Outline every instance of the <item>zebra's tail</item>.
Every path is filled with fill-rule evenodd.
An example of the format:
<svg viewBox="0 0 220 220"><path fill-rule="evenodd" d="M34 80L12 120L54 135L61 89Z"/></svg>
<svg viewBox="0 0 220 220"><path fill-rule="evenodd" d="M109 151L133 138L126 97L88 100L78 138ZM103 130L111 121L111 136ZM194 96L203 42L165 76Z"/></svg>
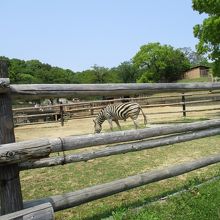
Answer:
<svg viewBox="0 0 220 220"><path fill-rule="evenodd" d="M147 118L142 108L140 106L140 109L142 113L144 118L144 123L146 127L147 124Z"/></svg>

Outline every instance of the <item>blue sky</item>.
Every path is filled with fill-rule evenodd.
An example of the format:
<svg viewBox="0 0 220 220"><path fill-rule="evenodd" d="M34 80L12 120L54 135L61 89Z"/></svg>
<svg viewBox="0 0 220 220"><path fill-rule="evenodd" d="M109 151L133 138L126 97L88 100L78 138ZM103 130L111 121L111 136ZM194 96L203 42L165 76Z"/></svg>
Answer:
<svg viewBox="0 0 220 220"><path fill-rule="evenodd" d="M139 50L142 45L152 42L159 42L162 44L168 44L176 48L185 47L191 47L194 51L195 45L198 41L193 35L193 25L203 22L204 16L192 10L192 4L191 0L61 0L0 0L1 5L0 22L1 31L0 36L0 56L4 56L26 60L37 59L44 63L48 63L52 65L70 69L74 71L81 71L89 68L95 64L102 66L111 68L131 59Z"/></svg>

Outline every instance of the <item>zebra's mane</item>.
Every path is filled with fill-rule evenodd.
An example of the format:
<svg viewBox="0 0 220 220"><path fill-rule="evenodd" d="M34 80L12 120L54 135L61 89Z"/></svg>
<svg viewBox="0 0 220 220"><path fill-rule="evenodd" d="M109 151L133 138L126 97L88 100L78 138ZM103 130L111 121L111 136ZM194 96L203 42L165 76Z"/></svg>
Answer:
<svg viewBox="0 0 220 220"><path fill-rule="evenodd" d="M96 118L96 121L99 122L103 123L104 119L105 121L105 116L104 112L105 108L102 108L98 114Z"/></svg>

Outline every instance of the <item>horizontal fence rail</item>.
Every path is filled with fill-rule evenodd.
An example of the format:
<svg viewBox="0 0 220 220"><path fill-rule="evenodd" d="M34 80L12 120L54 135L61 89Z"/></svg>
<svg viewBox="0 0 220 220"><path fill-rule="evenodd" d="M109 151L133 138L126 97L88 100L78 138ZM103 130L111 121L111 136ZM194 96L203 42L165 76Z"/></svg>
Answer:
<svg viewBox="0 0 220 220"><path fill-rule="evenodd" d="M220 128L216 128L212 129L207 129L205 130L192 132L184 134L175 135L154 139L140 141L116 145L110 147L106 147L103 149L84 153L72 154L62 156L47 158L31 161L26 162L19 164L20 170L34 169L37 168L48 167L67 164L69 163L73 163L90 160L102 157L104 157L138 151L174 144L188 141L206 137L212 136L220 134Z"/></svg>
<svg viewBox="0 0 220 220"><path fill-rule="evenodd" d="M179 98L183 96L184 95L185 97L200 96L214 96L219 95L219 91L214 91L210 92L197 92L180 94L170 95L167 94L162 96L146 96L142 97L122 98L116 98L108 100L106 99L101 100L85 101L80 101L71 103L63 104L47 105L43 105L39 107L27 107L15 108L14 107L13 112L22 112L28 110L35 110L53 108L59 108L60 106L67 107L78 107L76 106L82 107L82 105L89 106L97 105L101 104L102 107L103 103L107 104L111 104L113 102L132 101L142 101L154 99L161 99L163 100L169 98Z"/></svg>
<svg viewBox="0 0 220 220"><path fill-rule="evenodd" d="M0 220L53 220L55 219L54 214L53 208L50 202L42 204L29 208L25 209L9 214L1 216L0 215Z"/></svg>
<svg viewBox="0 0 220 220"><path fill-rule="evenodd" d="M53 205L54 211L58 211L69 208L77 206L91 201L106 197L114 194L132 189L141 186L151 183L166 179L190 172L194 170L214 164L220 162L220 155L218 154L199 159L191 162L188 162L158 170L148 172L132 176L122 179L107 183L90 187L80 190L73 192L63 194L37 200L26 202L24 204L25 207L29 207L49 202Z"/></svg>
<svg viewBox="0 0 220 220"><path fill-rule="evenodd" d="M54 97L64 97L71 96L69 97L88 96L95 96L97 95L104 96L108 95L113 96L118 95L122 95L127 94L125 95L145 94L151 92L151 93L160 92L171 91L169 92L179 91L186 92L190 91L207 90L211 91L220 89L220 83L142 83L138 84L134 83L129 83L127 84L30 84L10 85L11 94L16 97L22 96L22 98L27 97L31 98Z"/></svg>
<svg viewBox="0 0 220 220"><path fill-rule="evenodd" d="M188 113L191 112L195 112L210 111L215 111L220 110L220 108L208 108L206 109L202 109L192 110L188 110L176 111L162 112L158 112L148 113L148 115L152 115L167 114L173 114L177 113L188 112Z"/></svg>
<svg viewBox="0 0 220 220"><path fill-rule="evenodd" d="M51 139L45 138L28 141L19 142L0 145L0 165L10 164L24 162L28 160L46 157L53 152L59 152L90 147L108 144L139 140L165 135L178 133L185 132L195 131L204 129L208 129L220 126L220 120L208 120L210 121L196 122L188 124L169 125L153 128L149 128L134 130L119 131L107 133L73 136L54 138Z"/></svg>
<svg viewBox="0 0 220 220"><path fill-rule="evenodd" d="M219 111L219 108L199 109L206 104L212 105L213 104L217 104L220 100L220 95L218 90L214 91L208 92L199 92L176 94L174 95L166 94L162 96L155 96L153 95L141 97L124 98L105 100L79 101L71 103L50 105L43 105L39 107L31 107L13 108L14 117L13 115L15 125L18 126L30 124L49 123L63 121L63 122L72 119L90 117L95 117L100 110L109 104L115 104L128 101L134 101L139 103L142 108L147 108L147 109L163 107L172 107L170 106L180 107L180 110L163 112L164 111L150 112L146 110L148 115L163 114L172 114L174 113L179 114L185 117L187 114L185 113L194 113L204 111ZM191 106L195 106L197 107L189 111L188 107L193 107ZM61 114L61 107L63 110L63 114Z"/></svg>

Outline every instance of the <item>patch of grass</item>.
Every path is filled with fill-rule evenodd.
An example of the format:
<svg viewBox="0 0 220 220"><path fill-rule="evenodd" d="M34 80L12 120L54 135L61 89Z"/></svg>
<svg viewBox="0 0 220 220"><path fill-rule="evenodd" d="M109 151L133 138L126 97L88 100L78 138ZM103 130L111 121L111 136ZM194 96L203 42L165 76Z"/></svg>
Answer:
<svg viewBox="0 0 220 220"><path fill-rule="evenodd" d="M184 123L194 123L192 122L202 121L209 120L209 118L205 118L204 116L204 118L192 117L182 117L182 118L171 120L173 121L167 121L167 122L165 121L159 124L164 124L162 123L169 124Z"/></svg>
<svg viewBox="0 0 220 220"><path fill-rule="evenodd" d="M135 129L134 125L130 123L131 124L124 124L121 126L122 130L128 130ZM138 129L145 128L149 126L147 125L145 125L147 126L140 124L142 125L139 125ZM120 129L118 127L114 126L113 129L113 131L120 131ZM111 132L110 128L108 129L103 129L103 132Z"/></svg>
<svg viewBox="0 0 220 220"><path fill-rule="evenodd" d="M202 78L190 79L186 79L178 80L177 83L186 83L201 82L211 82L211 78L209 77L200 77Z"/></svg>
<svg viewBox="0 0 220 220"><path fill-rule="evenodd" d="M23 195L25 200L40 198L78 190L86 187L104 183L119 179L139 173L145 172L184 162L193 160L207 155L220 153L219 144L220 136L213 137L205 138L192 141L185 143L180 143L163 147L124 154L104 158L100 158L86 162L81 162L60 166L24 171L21 172L21 179ZM176 191L189 185L189 183L195 181L195 176L201 181L216 175L219 171L220 165L216 164L196 171L173 178L144 186L95 201L73 208L58 212L55 219L76 220L95 220L104 218L113 214L119 218L124 215L124 210L134 207L140 206L153 199L172 191ZM150 215L152 220L155 214L153 211Z"/></svg>
<svg viewBox="0 0 220 220"><path fill-rule="evenodd" d="M219 189L220 185L220 181L218 180L209 184L206 184L199 188L194 187L189 191L181 194L177 196L172 197L165 201L161 201L148 206L136 212L129 210L123 212L119 214L123 217L120 219L134 220L132 219L141 220L147 219L154 220L172 220L170 219L181 220L189 219L192 220L216 220L220 219L220 209L219 205L220 201L220 191Z"/></svg>

